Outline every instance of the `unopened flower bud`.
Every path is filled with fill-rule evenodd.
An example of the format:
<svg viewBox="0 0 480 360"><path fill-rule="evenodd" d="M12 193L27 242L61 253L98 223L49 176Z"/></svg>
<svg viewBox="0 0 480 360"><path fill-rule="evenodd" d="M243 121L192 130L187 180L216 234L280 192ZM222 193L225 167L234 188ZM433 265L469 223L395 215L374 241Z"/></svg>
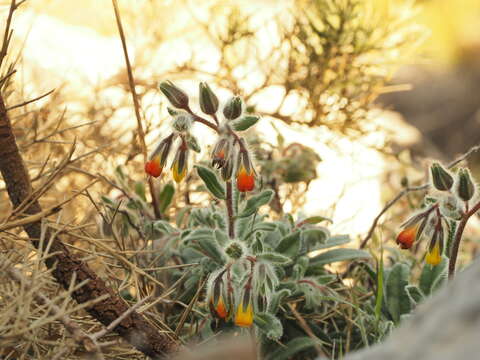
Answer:
<svg viewBox="0 0 480 360"><path fill-rule="evenodd" d="M219 105L219 101L217 97L213 92L207 83L201 82L199 85L199 92L200 108L205 114L212 115L216 113L218 109Z"/></svg>
<svg viewBox="0 0 480 360"><path fill-rule="evenodd" d="M454 180L453 178L448 171L443 168L439 163L434 163L431 167L431 171L433 184L436 189L442 191L446 191L450 189L452 187Z"/></svg>
<svg viewBox="0 0 480 360"><path fill-rule="evenodd" d="M243 249L241 245L237 242L232 242L225 250L225 252L230 258L235 259L239 259L243 254Z"/></svg>
<svg viewBox="0 0 480 360"><path fill-rule="evenodd" d="M457 177L458 175L458 181L456 187L457 193L460 198L464 201L469 201L474 196L475 190L475 186L471 178L469 170L465 168L461 168L458 172Z"/></svg>
<svg viewBox="0 0 480 360"><path fill-rule="evenodd" d="M184 109L188 109L189 100L188 96L185 92L175 85L170 81L165 81L159 84L160 89L174 107Z"/></svg>
<svg viewBox="0 0 480 360"><path fill-rule="evenodd" d="M237 118L241 115L242 111L242 100L239 96L234 96L228 101L224 107L223 112L225 118L229 120L233 120Z"/></svg>
<svg viewBox="0 0 480 360"><path fill-rule="evenodd" d="M174 120L172 125L175 130L179 132L186 132L191 128L193 121L193 119L191 115L184 113L182 113L175 116Z"/></svg>

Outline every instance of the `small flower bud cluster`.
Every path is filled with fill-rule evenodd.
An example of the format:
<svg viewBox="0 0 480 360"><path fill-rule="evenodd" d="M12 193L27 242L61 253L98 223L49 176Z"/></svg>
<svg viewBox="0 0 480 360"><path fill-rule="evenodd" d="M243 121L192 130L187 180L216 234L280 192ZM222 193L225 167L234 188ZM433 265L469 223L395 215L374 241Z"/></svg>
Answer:
<svg viewBox="0 0 480 360"><path fill-rule="evenodd" d="M256 175L252 161L252 157L244 139L238 136L235 131L244 131L255 124L260 118L251 115L243 117L244 105L242 99L238 96L234 96L227 101L222 110L223 121L219 121L217 115L220 107L218 98L207 83L203 82L199 83L199 101L202 112L212 117L216 124L193 114L190 108L188 95L170 81L160 83L160 89L170 102L176 109L168 108L169 114L174 117L173 128L176 135L181 137L182 143L178 148L172 167L174 179L178 182L185 177L188 159L188 149L199 152L200 148L197 141L190 132L191 127L194 121L199 121L217 130L219 137L213 148L211 155L211 162L213 167L219 170L221 177L224 181L231 181L234 174L237 188L241 193L254 190ZM145 166L146 172L152 176L158 177L162 172L170 147L165 147L154 152ZM162 154L159 158L160 150Z"/></svg>
<svg viewBox="0 0 480 360"><path fill-rule="evenodd" d="M430 239L425 260L430 265L435 266L440 263L450 224L454 223L462 219L463 214L469 211L469 203L476 194L476 186L472 180L469 170L465 168L460 168L455 175L451 173L438 163L434 163L430 168L432 186L439 192L433 196L425 197L426 209L410 217L402 226L403 230L397 235L396 242L403 249L409 249L424 236Z"/></svg>

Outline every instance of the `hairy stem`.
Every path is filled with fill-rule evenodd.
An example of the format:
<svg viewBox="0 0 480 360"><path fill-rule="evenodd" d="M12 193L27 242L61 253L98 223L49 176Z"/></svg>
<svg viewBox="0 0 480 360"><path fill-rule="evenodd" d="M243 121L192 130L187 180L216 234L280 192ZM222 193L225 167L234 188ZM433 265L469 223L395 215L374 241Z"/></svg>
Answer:
<svg viewBox="0 0 480 360"><path fill-rule="evenodd" d="M449 279L453 279L455 273L457 257L460 244L465 227L470 217L474 215L480 208L480 202L478 202L472 209L465 213L462 218L458 226L453 243L451 250L450 258L448 275Z"/></svg>
<svg viewBox="0 0 480 360"><path fill-rule="evenodd" d="M228 233L230 238L233 239L235 236L234 221L233 202L233 198L232 193L233 195L232 187L232 183L229 179L227 182L226 180L226 202L228 221Z"/></svg>

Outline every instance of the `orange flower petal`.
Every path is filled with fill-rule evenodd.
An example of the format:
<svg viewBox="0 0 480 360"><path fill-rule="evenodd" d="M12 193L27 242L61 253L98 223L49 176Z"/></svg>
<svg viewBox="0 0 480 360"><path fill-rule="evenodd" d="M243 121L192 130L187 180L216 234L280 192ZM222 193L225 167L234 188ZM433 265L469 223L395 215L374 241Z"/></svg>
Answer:
<svg viewBox="0 0 480 360"><path fill-rule="evenodd" d="M162 171L162 167L160 164L160 157L156 157L151 160L146 162L145 165L145 172L151 176L155 177L159 177L161 175Z"/></svg>
<svg viewBox="0 0 480 360"><path fill-rule="evenodd" d="M235 317L235 323L237 326L244 327L250 327L253 323L253 310L251 302L250 302L245 310L242 302L238 307L237 310Z"/></svg>
<svg viewBox="0 0 480 360"><path fill-rule="evenodd" d="M227 310L223 301L223 297L220 297L220 298L215 309L215 310L217 314L220 318L225 319L227 318L228 314Z"/></svg>
<svg viewBox="0 0 480 360"><path fill-rule="evenodd" d="M398 234L396 241L399 246L403 249L410 249L415 241L418 229L418 225L416 225L405 229Z"/></svg>
<svg viewBox="0 0 480 360"><path fill-rule="evenodd" d="M253 171L252 171L248 174L246 170L242 165L242 168L238 171L237 176L237 187L240 192L244 192L251 191L254 189L255 183L255 179Z"/></svg>

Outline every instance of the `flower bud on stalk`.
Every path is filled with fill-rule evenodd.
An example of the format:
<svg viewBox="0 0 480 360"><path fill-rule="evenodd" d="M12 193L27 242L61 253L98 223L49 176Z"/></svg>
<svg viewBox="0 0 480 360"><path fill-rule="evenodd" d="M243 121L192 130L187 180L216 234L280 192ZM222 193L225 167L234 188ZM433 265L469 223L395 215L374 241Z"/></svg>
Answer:
<svg viewBox="0 0 480 360"><path fill-rule="evenodd" d="M229 120L233 120L239 117L242 113L242 100L239 96L234 96L228 101L224 107L223 112L225 118Z"/></svg>
<svg viewBox="0 0 480 360"><path fill-rule="evenodd" d="M189 108L188 106L189 100L188 96L185 92L175 85L170 81L165 81L160 83L159 87L162 92L167 98L174 107L183 109L187 110Z"/></svg>
<svg viewBox="0 0 480 360"><path fill-rule="evenodd" d="M145 172L151 176L156 177L160 176L165 165L170 151L174 136L172 133L171 135L161 141L150 157L150 160L145 163Z"/></svg>
<svg viewBox="0 0 480 360"><path fill-rule="evenodd" d="M431 171L433 184L436 189L441 191L445 191L450 190L454 182L453 178L448 171L447 171L438 163L434 163L431 167Z"/></svg>
<svg viewBox="0 0 480 360"><path fill-rule="evenodd" d="M458 172L458 180L456 188L458 196L464 201L470 201L474 195L475 191L475 186L471 178L469 171L465 168L461 168Z"/></svg>
<svg viewBox="0 0 480 360"><path fill-rule="evenodd" d="M229 157L230 153L230 144L228 139L226 138L220 138L215 145L212 152L212 167L220 168L224 167L227 158Z"/></svg>
<svg viewBox="0 0 480 360"><path fill-rule="evenodd" d="M216 113L218 109L219 105L219 101L217 97L213 92L207 83L201 82L199 85L199 92L200 108L205 114L212 115Z"/></svg>
<svg viewBox="0 0 480 360"><path fill-rule="evenodd" d="M182 138L182 143L178 149L174 160L172 164L172 171L174 180L178 183L182 181L185 177L187 172L188 162L188 149L186 144Z"/></svg>

